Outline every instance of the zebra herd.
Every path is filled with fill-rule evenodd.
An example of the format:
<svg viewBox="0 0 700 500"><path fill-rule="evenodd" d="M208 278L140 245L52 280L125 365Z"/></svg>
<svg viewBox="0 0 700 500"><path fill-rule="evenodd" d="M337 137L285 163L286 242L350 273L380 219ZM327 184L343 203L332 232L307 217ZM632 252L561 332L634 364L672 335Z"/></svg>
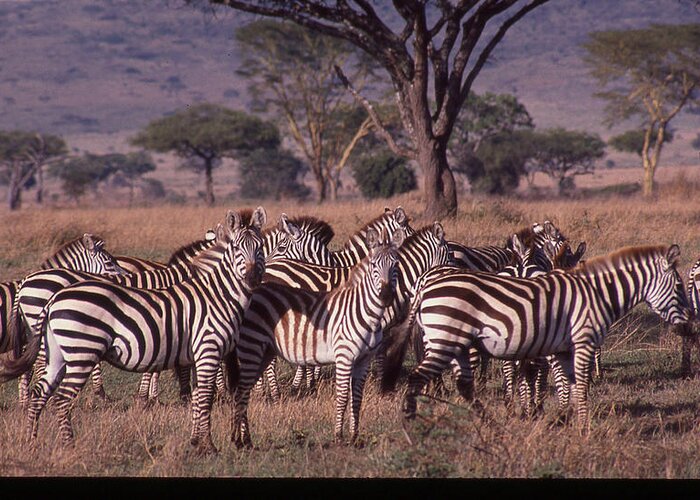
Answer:
<svg viewBox="0 0 700 500"><path fill-rule="evenodd" d="M224 385L224 371L233 397L233 442L239 447L253 446L247 410L253 387L266 380L275 399L279 392L275 372L275 356L298 366L295 383L305 375L313 380L315 366L332 365L335 369L335 438L341 442L348 404L350 440L357 441L362 397L371 359L376 358L385 391L395 386L411 337L415 345L418 364L409 375L402 410L408 421L416 416L417 397L428 382L439 381L445 368L451 367L459 394L469 401L475 401L474 372L480 364L482 375L490 357L502 359L506 399L513 399L516 385L524 411L531 416L542 408L548 371L552 368L560 412L565 412L573 391L578 425L584 432L588 424L588 388L593 361L611 325L642 301L670 324L686 324L698 308L700 260L692 269L687 292L676 268L680 252L678 245L630 247L584 261L585 242L573 252L569 241L551 222L535 223L510 236L504 246L470 247L447 239L439 221L415 230L403 208L389 209L359 229L338 252L327 248L335 233L326 222L312 217L290 218L283 213L274 227L265 229L267 214L261 206L254 210L232 211L205 238L177 250L167 264L107 253L102 240L88 233L63 247L37 271L20 280L0 284L0 383L20 377L20 403L27 412L26 438L37 438L39 418L49 398L54 397L62 442L72 443L71 407L91 375L97 395L103 395L100 361L124 370L143 373L138 396L144 399L156 397L159 371L176 369L182 398L191 398L190 442L203 452L217 451L211 437L210 416L216 390ZM29 395L33 367L36 381Z"/></svg>

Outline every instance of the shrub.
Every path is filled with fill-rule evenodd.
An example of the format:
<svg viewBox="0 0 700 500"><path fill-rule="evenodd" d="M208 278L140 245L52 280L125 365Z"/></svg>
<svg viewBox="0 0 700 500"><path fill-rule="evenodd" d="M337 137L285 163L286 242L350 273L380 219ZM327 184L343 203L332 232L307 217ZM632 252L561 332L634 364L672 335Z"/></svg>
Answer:
<svg viewBox="0 0 700 500"><path fill-rule="evenodd" d="M413 170L406 166L406 159L394 156L389 150L381 150L377 153L364 155L359 161L353 163L352 168L353 176L363 196L368 199L387 198L393 195L413 190L417 187L416 179Z"/></svg>

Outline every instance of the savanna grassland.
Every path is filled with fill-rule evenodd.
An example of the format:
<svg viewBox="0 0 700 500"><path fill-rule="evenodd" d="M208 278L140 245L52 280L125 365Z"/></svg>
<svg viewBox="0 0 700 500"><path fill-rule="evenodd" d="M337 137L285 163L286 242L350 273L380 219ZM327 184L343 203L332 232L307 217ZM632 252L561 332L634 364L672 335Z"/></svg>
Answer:
<svg viewBox="0 0 700 500"><path fill-rule="evenodd" d="M84 388L73 413L76 436L74 447L61 448L51 404L41 417L38 442L31 446L20 441L25 419L17 404L17 385L13 381L0 387L0 475L181 476L403 477L549 477L700 478L700 380L680 377L680 339L642 306L613 328L603 348L604 379L595 381L591 391L592 422L590 435L581 438L573 425L554 425L555 397L546 399L544 417L532 421L519 418L517 412L504 407L496 365L492 364L490 379L478 394L486 409L482 416L471 410L453 391L443 399L420 398L417 419L404 429L398 411L402 393L381 397L375 379L370 378L365 390L359 447L333 443L333 391L331 379L323 380L316 395L300 398L290 395L291 367L282 366L280 381L286 396L279 405L254 394L249 414L255 450L237 450L229 440L231 411L227 403L216 403L212 418L214 443L221 449L218 455L200 457L189 444L189 410L177 402L175 378L169 373L161 377L161 404L144 410L134 402L139 375L105 368L107 404L93 398L91 387ZM551 220L576 244L585 239L589 258L628 245L678 243L682 250L680 269L685 280L689 268L700 255L700 205L693 196L699 187L694 180L685 178L661 185L659 201L648 202L636 197L541 201L465 198L455 219L444 221L447 237L470 245L503 244L508 234L534 221ZM0 280L15 279L32 270L65 241L89 231L102 236L113 254L165 260L176 248L198 238L223 218L226 209L256 206L250 202L211 208L183 206L122 209L86 208L0 212ZM403 205L416 228L432 222L422 217L420 196L415 193L386 201L346 202L324 206L265 202L270 224L284 211L291 215L311 214L329 222L336 231L336 247L365 222L380 214L385 206Z"/></svg>

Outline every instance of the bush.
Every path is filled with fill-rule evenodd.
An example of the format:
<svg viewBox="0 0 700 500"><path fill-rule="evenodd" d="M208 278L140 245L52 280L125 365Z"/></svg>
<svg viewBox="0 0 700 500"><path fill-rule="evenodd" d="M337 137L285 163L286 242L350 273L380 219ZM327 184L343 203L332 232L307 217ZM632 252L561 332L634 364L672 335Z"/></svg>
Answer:
<svg viewBox="0 0 700 500"><path fill-rule="evenodd" d="M273 198L277 200L286 198L305 199L310 193L310 189L298 181L299 176L303 174L307 169L304 163L292 155L289 151L278 149L260 149L251 153L241 160L239 165L241 176L240 197L245 198Z"/></svg>
<svg viewBox="0 0 700 500"><path fill-rule="evenodd" d="M389 150L381 150L377 153L364 155L359 161L353 163L352 168L353 176L363 196L368 199L387 198L393 195L413 190L417 187L416 179L413 170L406 166L406 159L394 156Z"/></svg>

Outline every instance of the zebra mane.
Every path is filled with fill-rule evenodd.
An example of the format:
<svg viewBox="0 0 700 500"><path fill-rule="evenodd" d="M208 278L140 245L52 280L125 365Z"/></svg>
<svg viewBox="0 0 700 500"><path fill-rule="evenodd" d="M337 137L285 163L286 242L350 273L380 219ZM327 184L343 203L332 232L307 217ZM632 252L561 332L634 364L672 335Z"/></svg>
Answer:
<svg viewBox="0 0 700 500"><path fill-rule="evenodd" d="M48 258L45 260L48 261L57 254L67 250L71 248L75 248L77 250L90 250L86 247L84 239L88 234L86 233L85 235L74 239L66 243L61 246ZM95 235L89 235L94 243L96 249L100 249L103 248L105 243L103 239Z"/></svg>
<svg viewBox="0 0 700 500"><path fill-rule="evenodd" d="M240 227L246 227L250 226L252 217L254 210L249 208L245 208L238 211L239 214L241 219Z"/></svg>
<svg viewBox="0 0 700 500"><path fill-rule="evenodd" d="M367 255L351 269L347 279L344 283L335 288L330 292L353 288L358 283L362 281L367 272L368 268L368 264L370 259L370 255Z"/></svg>
<svg viewBox="0 0 700 500"><path fill-rule="evenodd" d="M173 252L167 263L168 267L176 263L183 262L191 260L191 256L195 255L206 249L211 245L213 240L201 239L182 246Z"/></svg>
<svg viewBox="0 0 700 500"><path fill-rule="evenodd" d="M347 249L351 248L354 242L359 239L364 239L363 235L366 235L367 230L376 225L382 221L386 220L393 216L393 212L388 211L376 217L364 225L353 234L348 239L343 245L343 249Z"/></svg>
<svg viewBox="0 0 700 500"><path fill-rule="evenodd" d="M632 246L621 248L606 255L598 256L588 259L569 270L564 270L568 273L582 275L589 275L597 273L601 271L608 271L612 269L623 267L626 263L642 259L664 257L669 247L661 245L648 245L646 246Z"/></svg>
<svg viewBox="0 0 700 500"><path fill-rule="evenodd" d="M327 222L312 216L302 216L289 219L289 221L296 225L307 233L314 235L321 243L328 245L335 235L334 231L330 225Z"/></svg>
<svg viewBox="0 0 700 500"><path fill-rule="evenodd" d="M323 244L328 245L335 235L334 231L331 226L327 222L312 216L298 216L300 217L288 218L288 222L292 223L307 234L311 234ZM271 233L280 230L275 226L271 226L263 230L262 235L264 237Z"/></svg>
<svg viewBox="0 0 700 500"><path fill-rule="evenodd" d="M509 236L506 241L505 248L513 249L513 234L517 236L526 248L532 248L535 242L535 236L536 234L531 226L525 226Z"/></svg>

